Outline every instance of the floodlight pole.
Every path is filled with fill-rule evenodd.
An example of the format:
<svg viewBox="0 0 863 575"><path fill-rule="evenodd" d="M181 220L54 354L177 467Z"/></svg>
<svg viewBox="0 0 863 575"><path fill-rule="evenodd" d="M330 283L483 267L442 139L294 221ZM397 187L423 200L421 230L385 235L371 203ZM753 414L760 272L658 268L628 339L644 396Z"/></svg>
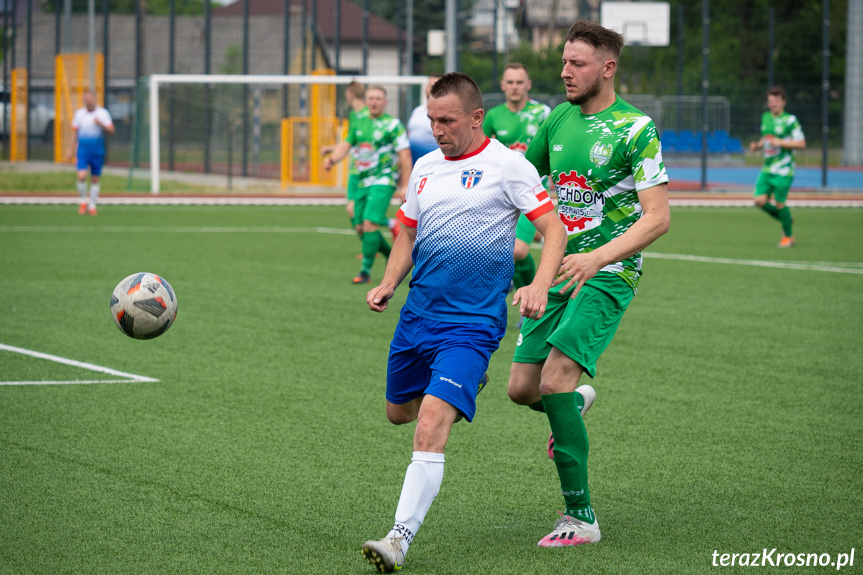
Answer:
<svg viewBox="0 0 863 575"><path fill-rule="evenodd" d="M829 76L830 54L829 36L830 26L830 0L822 0L823 4L823 36L822 45L823 50L822 69L822 179L822 188L826 189L828 182L828 169L829 125L829 102L830 80Z"/></svg>
<svg viewBox="0 0 863 575"><path fill-rule="evenodd" d="M709 0L703 0L703 7L702 22L703 34L702 57L703 64L702 83L702 132L701 136L702 140L701 161L701 191L707 191L707 154L708 110L709 86L709 39L710 11Z"/></svg>
<svg viewBox="0 0 863 575"><path fill-rule="evenodd" d="M770 7L768 11L768 89L774 85L774 57L775 35L775 7Z"/></svg>
<svg viewBox="0 0 863 575"><path fill-rule="evenodd" d="M95 94L96 90L96 84L95 47L95 0L88 0L88 16L87 20L88 24L88 46L89 54L90 76L90 91Z"/></svg>
<svg viewBox="0 0 863 575"><path fill-rule="evenodd" d="M458 71L457 64L457 47L458 43L457 32L457 4L456 0L446 0L445 7L446 50L445 67L445 72L448 73Z"/></svg>

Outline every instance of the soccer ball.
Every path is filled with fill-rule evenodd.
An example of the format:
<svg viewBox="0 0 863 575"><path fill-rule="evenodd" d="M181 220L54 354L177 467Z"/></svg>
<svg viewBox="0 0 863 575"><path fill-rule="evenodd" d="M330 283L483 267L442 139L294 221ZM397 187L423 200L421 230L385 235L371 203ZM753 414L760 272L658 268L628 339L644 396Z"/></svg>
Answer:
<svg viewBox="0 0 863 575"><path fill-rule="evenodd" d="M157 337L166 332L176 319L178 304L174 291L168 282L160 276L152 273L135 273L122 280L113 291L110 301L110 311L115 324L123 333L132 338L145 340Z"/></svg>

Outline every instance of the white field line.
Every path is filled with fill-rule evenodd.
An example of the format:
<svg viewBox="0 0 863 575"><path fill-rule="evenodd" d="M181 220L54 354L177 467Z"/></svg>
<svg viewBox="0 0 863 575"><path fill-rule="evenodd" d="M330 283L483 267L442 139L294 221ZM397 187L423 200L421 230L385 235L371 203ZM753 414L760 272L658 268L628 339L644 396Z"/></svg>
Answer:
<svg viewBox="0 0 863 575"><path fill-rule="evenodd" d="M148 205L153 206L159 205L238 206L306 206L345 205L347 200L343 197L275 197L236 196L224 197L168 196L148 196L116 197L104 196L99 198L99 205L114 206ZM79 196L0 196L0 204L11 205L77 205L81 202Z"/></svg>
<svg viewBox="0 0 863 575"><path fill-rule="evenodd" d="M86 226L0 226L0 233L7 232L54 233L95 232L118 233L159 231L161 233L314 233L338 235L354 235L356 231L344 228L310 227L175 227L134 227L108 226L104 227ZM709 257L685 254L674 254L654 252L644 252L645 256L660 259L667 259L708 263L739 265L784 269L838 273L863 274L863 262L817 262L753 260ZM541 244L534 243L532 248L541 248Z"/></svg>
<svg viewBox="0 0 863 575"><path fill-rule="evenodd" d="M834 263L826 262L801 263L795 262L783 262L759 260L750 260L726 258L719 258L682 254L678 254L651 252L644 252L644 256L648 258L666 259L707 263L739 265L770 268L841 273L863 275L863 268L847 267L840 267Z"/></svg>
<svg viewBox="0 0 863 575"><path fill-rule="evenodd" d="M130 226L126 227L114 226L97 227L93 226L0 226L0 232L47 232L51 233L96 232L119 233L137 232L184 233L316 233L340 235L356 235L355 231L350 229L315 227L180 227L176 226L158 227Z"/></svg>
<svg viewBox="0 0 863 575"><path fill-rule="evenodd" d="M128 373L97 365L16 347L0 343L0 351L7 351L71 366L120 377L125 379L105 380L78 380L56 381L0 381L0 385L40 385L73 384L114 383L137 383L158 382L158 379L135 374Z"/></svg>

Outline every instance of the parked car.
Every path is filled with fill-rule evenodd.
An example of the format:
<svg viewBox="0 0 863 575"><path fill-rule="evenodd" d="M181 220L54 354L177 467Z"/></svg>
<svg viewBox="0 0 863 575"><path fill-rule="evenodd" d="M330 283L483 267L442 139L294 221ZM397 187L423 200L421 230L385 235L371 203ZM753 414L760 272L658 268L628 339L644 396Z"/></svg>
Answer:
<svg viewBox="0 0 863 575"><path fill-rule="evenodd" d="M35 103L30 106L30 117L29 132L31 136L41 138L45 141L50 141L53 139L55 111L54 110L42 104ZM4 140L7 136L6 121L11 122L11 94L9 97L10 109L6 111L7 94L5 88L0 85L0 135ZM21 105L21 114L25 112L24 107Z"/></svg>

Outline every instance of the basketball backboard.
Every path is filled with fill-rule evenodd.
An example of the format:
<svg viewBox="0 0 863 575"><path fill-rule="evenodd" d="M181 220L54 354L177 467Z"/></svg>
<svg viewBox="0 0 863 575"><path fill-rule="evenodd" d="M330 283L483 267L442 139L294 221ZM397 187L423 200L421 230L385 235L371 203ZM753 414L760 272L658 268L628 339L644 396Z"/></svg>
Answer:
<svg viewBox="0 0 863 575"><path fill-rule="evenodd" d="M623 35L627 45L658 46L668 46L670 42L670 4L666 2L639 2L603 1L601 5L601 23L604 27L615 30Z"/></svg>

